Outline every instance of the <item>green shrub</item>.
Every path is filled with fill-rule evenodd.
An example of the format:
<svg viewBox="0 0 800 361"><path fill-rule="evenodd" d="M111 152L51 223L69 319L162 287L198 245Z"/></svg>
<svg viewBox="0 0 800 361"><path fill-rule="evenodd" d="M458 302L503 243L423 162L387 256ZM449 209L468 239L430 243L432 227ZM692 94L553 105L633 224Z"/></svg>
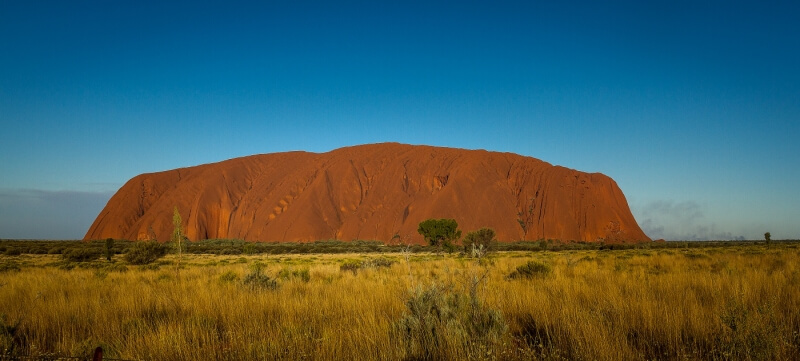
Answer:
<svg viewBox="0 0 800 361"><path fill-rule="evenodd" d="M232 283L238 280L240 276L235 272L230 270L225 272L221 275L219 279L221 283Z"/></svg>
<svg viewBox="0 0 800 361"><path fill-rule="evenodd" d="M167 247L155 241L145 241L141 242L138 242L133 245L124 256L124 258L128 263L136 265L147 265L166 255L167 251Z"/></svg>
<svg viewBox="0 0 800 361"><path fill-rule="evenodd" d="M529 261L524 264L517 267L515 271L511 273L508 277L511 279L524 278L530 279L536 277L543 277L550 274L553 271L550 265L541 262L535 261Z"/></svg>
<svg viewBox="0 0 800 361"><path fill-rule="evenodd" d="M298 269L283 268L278 274L278 278L281 278L282 280L295 279L293 278L299 279L304 282L310 282L310 273L308 268L304 268L297 270Z"/></svg>
<svg viewBox="0 0 800 361"><path fill-rule="evenodd" d="M340 265L340 271L352 271L355 275L358 271L358 270L362 268L362 263L361 261L353 260L348 260L346 261Z"/></svg>
<svg viewBox="0 0 800 361"><path fill-rule="evenodd" d="M145 270L156 271L160 269L160 265L155 263L151 263L149 264L145 264L140 266L139 269L141 270Z"/></svg>
<svg viewBox="0 0 800 361"><path fill-rule="evenodd" d="M58 254L62 254L63 252L63 248L61 247L53 247L49 249L47 253L53 255Z"/></svg>
<svg viewBox="0 0 800 361"><path fill-rule="evenodd" d="M218 254L223 255L238 255L242 254L242 253L241 249L233 247L228 247L230 248L227 248L220 250Z"/></svg>
<svg viewBox="0 0 800 361"><path fill-rule="evenodd" d="M297 278L298 278L304 282L309 282L310 280L310 272L308 268L304 268L293 272L293 276Z"/></svg>
<svg viewBox="0 0 800 361"><path fill-rule="evenodd" d="M255 244L250 243L245 245L242 248L243 253L246 254L250 255L254 254L259 253L259 252Z"/></svg>
<svg viewBox="0 0 800 361"><path fill-rule="evenodd" d="M72 248L62 253L62 258L70 262L85 262L95 260L100 257L100 253L95 250L87 248Z"/></svg>
<svg viewBox="0 0 800 361"><path fill-rule="evenodd" d="M464 253L472 257L479 258L483 257L487 253L489 252L491 244L496 241L495 238L495 231L490 228L481 228L480 230L468 233L462 241L463 245Z"/></svg>
<svg viewBox="0 0 800 361"><path fill-rule="evenodd" d="M20 268L17 262L11 260L7 260L4 262L0 263L0 273L5 272L20 271Z"/></svg>
<svg viewBox="0 0 800 361"><path fill-rule="evenodd" d="M277 284L276 280L272 279L267 275L263 273L262 266L258 265L254 265L249 273L245 277L243 280L243 284L245 287L255 291L262 290L273 290L277 288Z"/></svg>

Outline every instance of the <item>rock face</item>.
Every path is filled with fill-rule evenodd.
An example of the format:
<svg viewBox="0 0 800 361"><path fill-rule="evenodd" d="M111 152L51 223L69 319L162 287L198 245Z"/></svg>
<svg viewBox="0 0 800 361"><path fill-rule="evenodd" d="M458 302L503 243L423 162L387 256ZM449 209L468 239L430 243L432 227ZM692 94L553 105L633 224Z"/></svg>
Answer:
<svg viewBox="0 0 800 361"><path fill-rule="evenodd" d="M600 173L587 174L516 154L386 143L342 148L326 153L290 152L249 156L215 163L136 176L125 184L110 200L91 226L84 239L157 239L165 242L171 236L173 208L177 207L182 216L186 235L191 240L223 238L259 241L370 240L424 243L417 231L419 222L431 218L454 218L464 233L488 226L495 230L499 241L554 239L566 241L649 242L631 214L624 195L612 179Z"/></svg>

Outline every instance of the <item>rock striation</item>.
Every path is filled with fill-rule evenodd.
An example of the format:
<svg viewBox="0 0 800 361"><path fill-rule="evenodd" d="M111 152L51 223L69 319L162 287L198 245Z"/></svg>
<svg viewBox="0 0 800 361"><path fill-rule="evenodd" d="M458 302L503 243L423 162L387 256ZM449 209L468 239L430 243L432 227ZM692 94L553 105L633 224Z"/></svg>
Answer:
<svg viewBox="0 0 800 361"><path fill-rule="evenodd" d="M182 216L187 237L191 240L214 239L241 239L254 241L301 242L320 240L378 240L388 243L403 242L422 243L424 239L416 232L419 222L431 218L454 218L465 232L485 227L494 228L499 241L553 239L567 241L643 242L650 241L637 224L620 189L612 179L600 173L585 173L515 154L390 143L383 143L342 148L325 153L293 152L255 155L191 167L140 175L131 179L113 196L86 233L84 239L168 240L171 236L173 207L177 207Z"/></svg>

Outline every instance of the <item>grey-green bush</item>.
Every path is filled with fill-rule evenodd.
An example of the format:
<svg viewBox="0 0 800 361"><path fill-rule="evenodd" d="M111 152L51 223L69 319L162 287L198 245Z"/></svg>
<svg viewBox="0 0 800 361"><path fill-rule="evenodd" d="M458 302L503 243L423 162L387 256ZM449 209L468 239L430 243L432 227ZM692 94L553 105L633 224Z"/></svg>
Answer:
<svg viewBox="0 0 800 361"><path fill-rule="evenodd" d="M500 342L508 328L500 312L485 306L477 297L475 292L471 291L469 295L434 285L424 289L418 287L406 302L407 311L396 325L395 331L399 333L406 349L406 359L419 360L442 360L451 359L454 355L461 356L484 354Z"/></svg>
<svg viewBox="0 0 800 361"><path fill-rule="evenodd" d="M127 253L125 253L124 258L128 263L136 265L147 265L166 255L168 248L156 241L144 241L142 242L138 242L128 249Z"/></svg>
<svg viewBox="0 0 800 361"><path fill-rule="evenodd" d="M529 261L524 264L517 267L515 271L511 273L508 277L511 279L526 278L528 279L536 277L543 277L550 274L553 271L550 265L541 262L535 261Z"/></svg>
<svg viewBox="0 0 800 361"><path fill-rule="evenodd" d="M5 272L20 271L20 267L19 267L18 263L12 260L7 260L1 263L0 264L0 273Z"/></svg>
<svg viewBox="0 0 800 361"><path fill-rule="evenodd" d="M101 256L100 252L96 250L92 249L84 248L74 248L63 252L62 254L62 258L70 262L85 262L95 260Z"/></svg>
<svg viewBox="0 0 800 361"><path fill-rule="evenodd" d="M243 280L243 284L245 287L255 291L262 290L273 290L277 288L277 282L264 273L261 265L254 265L249 273L245 276Z"/></svg>
<svg viewBox="0 0 800 361"><path fill-rule="evenodd" d="M465 254L473 257L480 258L488 253L493 242L495 242L495 231L490 228L481 228L481 230L470 232L466 235L462 241L464 252Z"/></svg>
<svg viewBox="0 0 800 361"><path fill-rule="evenodd" d="M229 270L222 274L219 278L220 282L225 283L232 283L238 280L239 276L236 272Z"/></svg>
<svg viewBox="0 0 800 361"><path fill-rule="evenodd" d="M358 271L358 270L362 268L362 263L361 261L353 260L349 260L347 261L346 261L340 265L340 271L349 271L354 273L355 275Z"/></svg>

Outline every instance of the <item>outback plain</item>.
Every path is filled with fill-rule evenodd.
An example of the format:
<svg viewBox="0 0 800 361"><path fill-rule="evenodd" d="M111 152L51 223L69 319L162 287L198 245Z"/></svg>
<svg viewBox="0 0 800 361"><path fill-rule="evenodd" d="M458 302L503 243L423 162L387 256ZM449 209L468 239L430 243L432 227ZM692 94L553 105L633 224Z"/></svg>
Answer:
<svg viewBox="0 0 800 361"><path fill-rule="evenodd" d="M124 255L129 244L117 241L108 257L102 257L103 242L71 242L68 249L18 251L36 243L4 241L0 265L0 338L3 356L88 357L96 347L103 347L106 357L130 360L316 360L339 359L366 360L426 360L449 359L496 360L784 360L800 358L800 268L797 264L800 248L797 242L688 242L655 243L623 247L565 247L547 243L512 246L482 254L437 251L425 247L329 244L281 245L266 250L262 244L196 242L179 257L172 249L165 257L143 263ZM65 243L49 242L48 247Z"/></svg>
<svg viewBox="0 0 800 361"><path fill-rule="evenodd" d="M402 360L765 361L800 360L800 153L800 2L593 1L347 2L319 1L0 1L0 361Z"/></svg>

